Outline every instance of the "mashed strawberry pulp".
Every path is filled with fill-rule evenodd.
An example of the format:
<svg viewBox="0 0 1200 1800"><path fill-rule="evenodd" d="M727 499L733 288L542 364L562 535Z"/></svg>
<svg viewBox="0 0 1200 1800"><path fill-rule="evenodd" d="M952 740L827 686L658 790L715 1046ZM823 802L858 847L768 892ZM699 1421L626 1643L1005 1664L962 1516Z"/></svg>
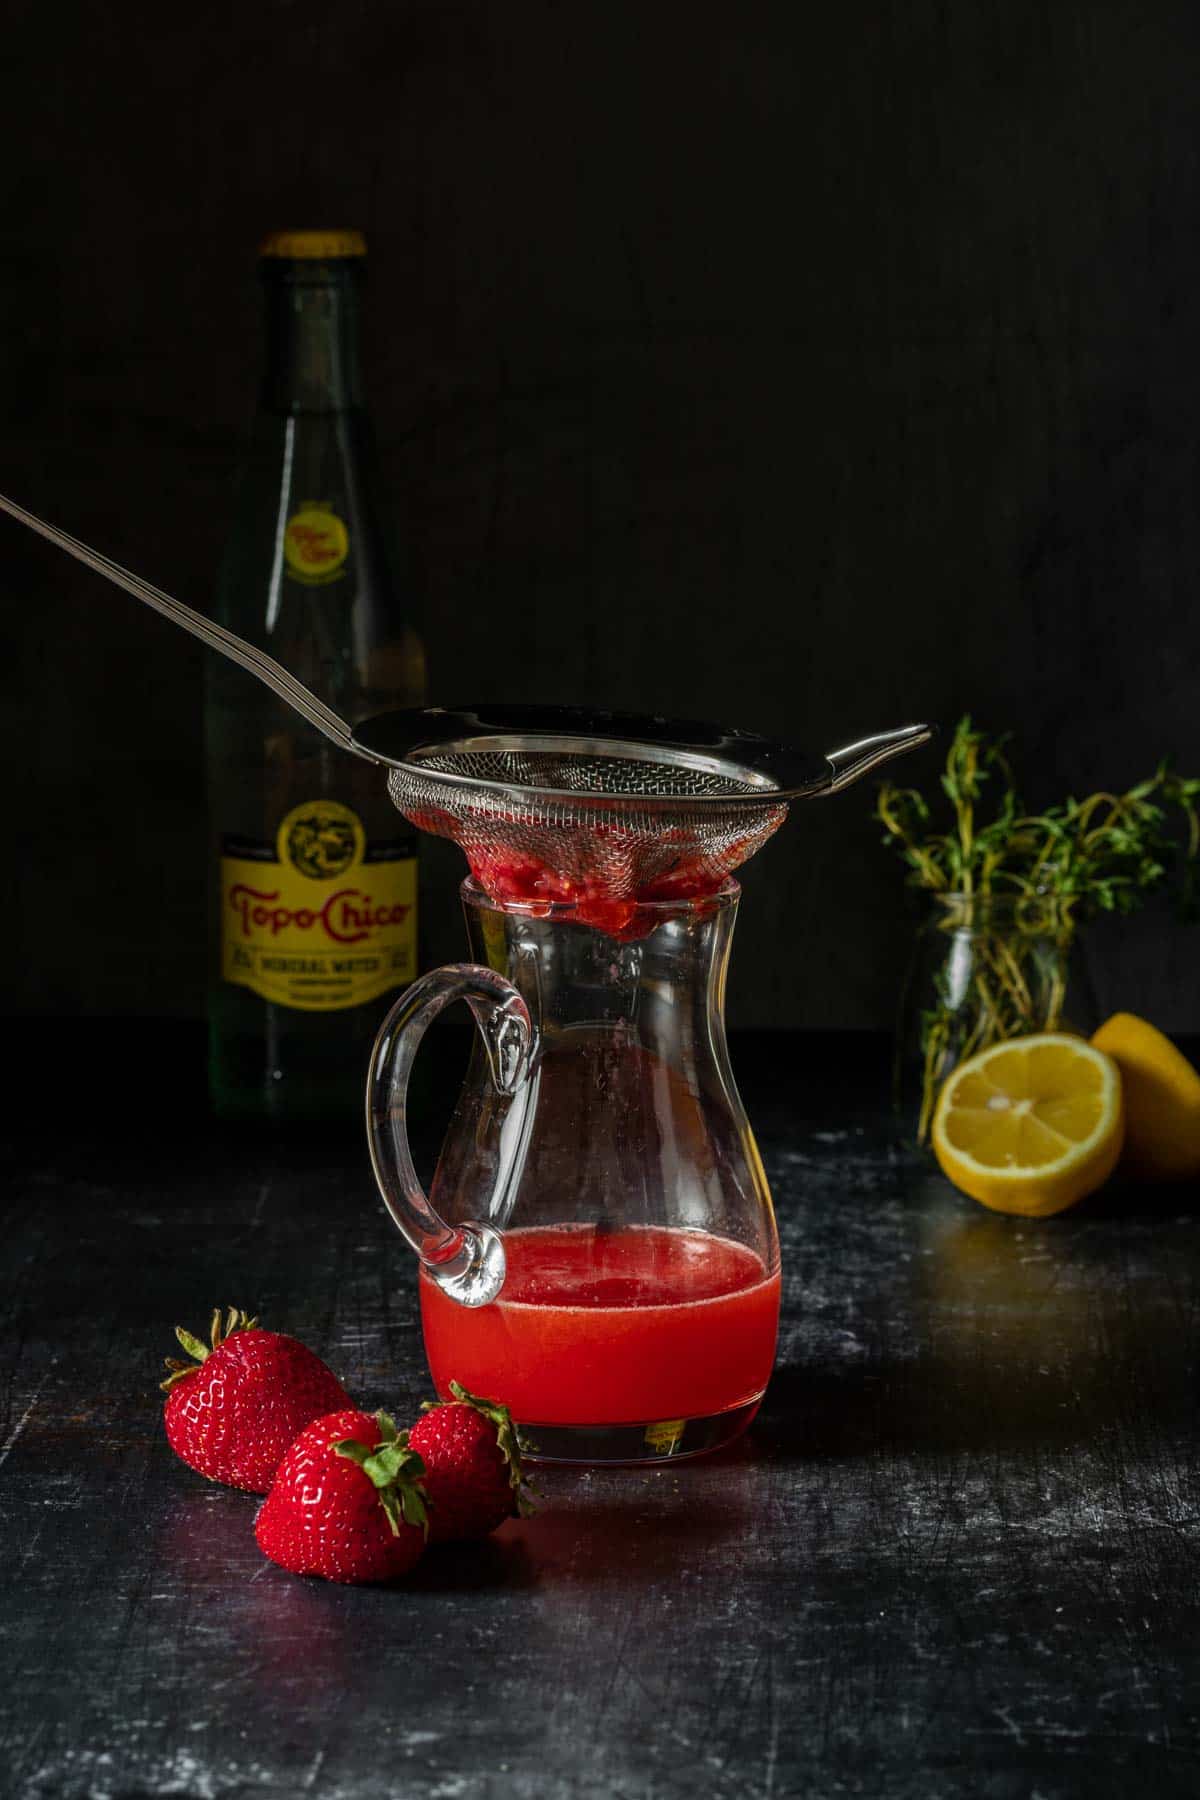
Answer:
<svg viewBox="0 0 1200 1800"><path fill-rule="evenodd" d="M575 877L551 870L533 858L474 848L467 855L474 879L498 905L547 903L572 906L576 919L619 939L628 940L646 935L659 920L655 908L670 900L684 902L710 896L722 885L724 874L694 858L683 858L655 879L638 884L631 893L614 892L614 880L604 875Z"/></svg>
<svg viewBox="0 0 1200 1800"><path fill-rule="evenodd" d="M425 1344L434 1384L444 1397L453 1378L474 1392L504 1401L521 1424L601 1425L705 1417L755 1402L766 1387L774 1358L780 1299L780 1275L747 1246L699 1230L633 1226L607 1231L588 1225L523 1228L506 1233L507 1277L497 1301L472 1310L447 1297L423 1270L420 1285Z"/></svg>
<svg viewBox="0 0 1200 1800"><path fill-rule="evenodd" d="M626 832L619 826L592 825L587 834L590 846L597 851L595 869L572 873L550 867L538 858L513 846L465 838L455 818L439 809L412 810L407 816L419 829L460 842L477 885L499 906L571 906L576 920L625 942L646 936L660 920L656 908L669 901L688 902L712 896L722 887L728 872L756 847L758 834L724 847L719 860L706 853L691 832L667 830L654 842L653 872L636 881L632 873L637 861L646 861L646 847L641 831ZM601 867L601 851L608 853L609 869Z"/></svg>

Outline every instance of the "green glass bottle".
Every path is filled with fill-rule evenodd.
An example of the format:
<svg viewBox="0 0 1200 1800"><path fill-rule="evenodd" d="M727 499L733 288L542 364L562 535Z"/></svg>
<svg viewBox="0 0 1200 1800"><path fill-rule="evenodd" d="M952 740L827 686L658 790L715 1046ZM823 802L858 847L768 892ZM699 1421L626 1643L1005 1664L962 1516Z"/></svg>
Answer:
<svg viewBox="0 0 1200 1800"><path fill-rule="evenodd" d="M416 840L390 802L382 772L331 744L244 672L216 656L207 660L206 739L214 905L210 1006L210 1089L218 1116L305 1123L360 1117L370 1044L391 996L416 974ZM425 700L424 657L414 625L413 582L401 579L379 493L373 439L361 392L358 320L365 247L357 232L285 232L269 237L260 253L267 322L266 373L219 581L217 620L262 647L350 722Z"/></svg>

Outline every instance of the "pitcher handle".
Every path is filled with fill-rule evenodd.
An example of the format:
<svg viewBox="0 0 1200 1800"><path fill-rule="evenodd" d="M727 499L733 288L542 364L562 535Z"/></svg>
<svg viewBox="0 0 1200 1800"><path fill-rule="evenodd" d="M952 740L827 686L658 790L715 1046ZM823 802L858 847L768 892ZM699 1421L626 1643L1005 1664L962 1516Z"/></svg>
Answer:
<svg viewBox="0 0 1200 1800"><path fill-rule="evenodd" d="M408 1080L416 1052L429 1023L448 1005L459 998L468 1002L483 1040L496 1091L519 1102L520 1112L514 1122L516 1142L505 1159L501 1185L519 1166L531 1116L535 1086L528 1078L534 1035L530 1014L518 989L505 977L482 965L460 964L441 967L416 980L396 1001L380 1028L372 1051L366 1097L368 1139L374 1173L384 1204L430 1276L450 1297L471 1308L494 1301L505 1280L506 1262L501 1234L489 1224L470 1221L452 1227L441 1218L422 1188L413 1165L406 1120ZM503 1136L511 1137L507 1118Z"/></svg>

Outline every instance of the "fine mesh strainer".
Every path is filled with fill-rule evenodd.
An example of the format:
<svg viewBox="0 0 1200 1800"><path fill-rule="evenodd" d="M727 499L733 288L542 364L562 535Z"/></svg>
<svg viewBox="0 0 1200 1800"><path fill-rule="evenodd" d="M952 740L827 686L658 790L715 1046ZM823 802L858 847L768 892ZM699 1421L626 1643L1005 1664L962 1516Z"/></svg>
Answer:
<svg viewBox="0 0 1200 1800"><path fill-rule="evenodd" d="M790 801L834 791L930 735L919 725L859 742L828 757L813 757L748 734L696 722L568 708L494 707L457 711L434 709L388 715L356 727L354 741L389 766L388 789L398 809L417 827L459 843L484 891L501 902L566 902L597 923L616 923L607 908L710 894L784 822Z"/></svg>
<svg viewBox="0 0 1200 1800"><path fill-rule="evenodd" d="M0 508L258 677L300 715L342 748L387 768L392 801L415 826L460 844L483 890L502 903L571 904L581 920L623 930L631 906L711 894L775 832L793 800L831 794L931 736L931 727L915 724L857 741L825 756L815 756L750 734L698 722L572 708L497 706L395 712L351 727L267 654L0 495Z"/></svg>

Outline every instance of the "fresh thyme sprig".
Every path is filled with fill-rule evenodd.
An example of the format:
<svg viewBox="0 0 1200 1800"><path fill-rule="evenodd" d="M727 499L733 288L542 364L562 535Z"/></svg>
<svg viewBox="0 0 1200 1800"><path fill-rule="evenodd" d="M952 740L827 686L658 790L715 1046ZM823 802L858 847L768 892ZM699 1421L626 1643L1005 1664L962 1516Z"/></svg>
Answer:
<svg viewBox="0 0 1200 1800"><path fill-rule="evenodd" d="M877 817L885 828L884 842L895 845L908 865L910 884L935 892L985 896L1008 894L1054 902L1076 922L1102 912L1130 914L1174 873L1180 876L1184 912L1194 916L1196 860L1200 847L1200 779L1179 777L1164 760L1153 774L1122 793L1098 792L1082 800L1071 798L1036 815L1024 811L1005 753L1006 739L979 731L968 716L958 722L940 781L953 813L948 830L933 829L933 808L919 791L883 783L877 799ZM993 815L984 819L981 806L987 787L1001 783Z"/></svg>

